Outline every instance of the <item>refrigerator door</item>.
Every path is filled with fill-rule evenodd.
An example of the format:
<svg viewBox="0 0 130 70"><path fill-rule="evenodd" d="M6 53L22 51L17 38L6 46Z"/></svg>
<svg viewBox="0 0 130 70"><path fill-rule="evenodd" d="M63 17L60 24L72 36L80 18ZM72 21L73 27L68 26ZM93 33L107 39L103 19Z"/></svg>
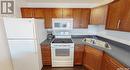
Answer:
<svg viewBox="0 0 130 70"><path fill-rule="evenodd" d="M4 23L6 31L7 37L8 38L16 38L21 39L22 37L22 39L24 38L27 39L25 38L30 39L34 39L35 37L34 27L35 27L34 23L34 19L30 19L16 18L4 18Z"/></svg>
<svg viewBox="0 0 130 70"><path fill-rule="evenodd" d="M11 54L12 59L14 68L14 70L41 70L39 67L38 56L37 52L35 46L36 48L35 41L36 40L8 40Z"/></svg>

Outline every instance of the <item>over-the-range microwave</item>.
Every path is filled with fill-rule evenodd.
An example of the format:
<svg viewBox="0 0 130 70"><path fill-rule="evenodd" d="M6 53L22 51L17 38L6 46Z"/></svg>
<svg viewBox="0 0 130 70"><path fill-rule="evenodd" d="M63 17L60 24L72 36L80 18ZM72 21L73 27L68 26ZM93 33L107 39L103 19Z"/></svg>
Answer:
<svg viewBox="0 0 130 70"><path fill-rule="evenodd" d="M66 30L73 29L73 19L71 18L53 18L52 21L52 28L58 30L62 30L60 29Z"/></svg>

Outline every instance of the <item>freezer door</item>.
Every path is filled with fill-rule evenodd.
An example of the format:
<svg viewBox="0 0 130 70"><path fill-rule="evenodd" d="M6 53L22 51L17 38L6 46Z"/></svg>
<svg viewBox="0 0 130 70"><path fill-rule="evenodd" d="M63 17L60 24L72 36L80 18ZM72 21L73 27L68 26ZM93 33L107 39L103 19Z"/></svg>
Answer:
<svg viewBox="0 0 130 70"><path fill-rule="evenodd" d="M35 24L34 26L34 19L29 19L15 18L4 18L4 23L7 36L7 38L32 38L30 39L35 38L35 35L34 30L35 32L34 28Z"/></svg>
<svg viewBox="0 0 130 70"><path fill-rule="evenodd" d="M39 65L38 58L38 54L35 48L35 40L10 40L9 41L8 40L10 49L11 55L11 57L13 62L14 70L40 70Z"/></svg>

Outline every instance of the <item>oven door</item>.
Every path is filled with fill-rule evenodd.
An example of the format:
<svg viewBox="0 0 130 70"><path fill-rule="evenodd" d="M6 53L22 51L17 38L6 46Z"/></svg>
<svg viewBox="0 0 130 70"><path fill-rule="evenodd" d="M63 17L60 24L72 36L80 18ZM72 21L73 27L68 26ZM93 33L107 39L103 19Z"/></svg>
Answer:
<svg viewBox="0 0 130 70"><path fill-rule="evenodd" d="M68 44L65 45L61 44L63 45L59 45L55 44L56 45L52 45L51 49L52 57L52 67L73 67L73 62L74 60L73 61L74 55L74 45L66 45Z"/></svg>
<svg viewBox="0 0 130 70"><path fill-rule="evenodd" d="M74 48L69 45L58 45L54 47L52 47L51 51L52 49L52 59L57 60L64 60L73 59L74 52Z"/></svg>

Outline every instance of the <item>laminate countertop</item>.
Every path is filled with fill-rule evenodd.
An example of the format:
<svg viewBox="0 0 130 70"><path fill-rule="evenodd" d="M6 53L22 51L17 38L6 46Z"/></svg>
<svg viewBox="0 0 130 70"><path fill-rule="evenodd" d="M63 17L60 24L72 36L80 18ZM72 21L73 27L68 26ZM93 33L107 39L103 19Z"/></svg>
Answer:
<svg viewBox="0 0 130 70"><path fill-rule="evenodd" d="M111 49L108 49L97 46L87 43L82 40L85 38L72 38L72 39L74 43L75 44L88 45L92 47L105 52L117 60L121 63L125 65L126 67L130 67L130 46L123 44L121 44L117 42L106 39L99 37L96 39L100 39L106 42L108 42L111 47ZM40 44L42 45L46 44L50 45L52 40L48 40L46 39L45 41Z"/></svg>

